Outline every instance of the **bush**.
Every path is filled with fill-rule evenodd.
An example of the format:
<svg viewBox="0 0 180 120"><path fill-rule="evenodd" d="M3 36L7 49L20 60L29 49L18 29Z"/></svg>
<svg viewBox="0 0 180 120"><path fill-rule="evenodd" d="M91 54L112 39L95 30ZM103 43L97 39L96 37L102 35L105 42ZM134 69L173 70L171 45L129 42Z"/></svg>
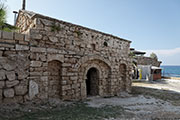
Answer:
<svg viewBox="0 0 180 120"><path fill-rule="evenodd" d="M152 58L157 60L158 58L156 54L155 53L151 53L150 56Z"/></svg>

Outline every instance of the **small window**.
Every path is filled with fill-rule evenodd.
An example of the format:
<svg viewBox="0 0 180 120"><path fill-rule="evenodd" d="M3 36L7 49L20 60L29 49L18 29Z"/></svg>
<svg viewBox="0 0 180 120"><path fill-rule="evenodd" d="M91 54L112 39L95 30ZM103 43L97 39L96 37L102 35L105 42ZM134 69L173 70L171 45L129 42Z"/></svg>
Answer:
<svg viewBox="0 0 180 120"><path fill-rule="evenodd" d="M96 48L95 44L91 44L92 49L95 50Z"/></svg>
<svg viewBox="0 0 180 120"><path fill-rule="evenodd" d="M106 42L104 42L104 46L107 47L108 47L108 43Z"/></svg>

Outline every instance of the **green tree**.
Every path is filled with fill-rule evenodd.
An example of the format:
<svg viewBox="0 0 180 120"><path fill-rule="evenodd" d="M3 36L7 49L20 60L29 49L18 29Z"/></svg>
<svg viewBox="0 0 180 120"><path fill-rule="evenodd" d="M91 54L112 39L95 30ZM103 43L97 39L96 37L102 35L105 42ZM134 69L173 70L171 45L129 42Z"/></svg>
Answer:
<svg viewBox="0 0 180 120"><path fill-rule="evenodd" d="M156 54L155 53L151 53L150 56L152 58L158 60L158 58Z"/></svg>
<svg viewBox="0 0 180 120"><path fill-rule="evenodd" d="M2 26L5 24L6 20L6 11L4 5L5 4L0 3L0 25L2 30Z"/></svg>
<svg viewBox="0 0 180 120"><path fill-rule="evenodd" d="M6 13L6 8L5 3L4 5L5 0L0 0L0 30L7 31L11 31L16 30L16 27L6 23L6 17L7 11Z"/></svg>

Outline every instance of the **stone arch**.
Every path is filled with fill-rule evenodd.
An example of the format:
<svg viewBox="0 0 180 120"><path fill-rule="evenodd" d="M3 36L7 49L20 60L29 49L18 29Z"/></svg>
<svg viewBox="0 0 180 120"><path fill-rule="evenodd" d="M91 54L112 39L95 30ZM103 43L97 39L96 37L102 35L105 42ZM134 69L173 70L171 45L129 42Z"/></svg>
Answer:
<svg viewBox="0 0 180 120"><path fill-rule="evenodd" d="M61 98L62 92L62 84L61 86L62 79L61 75L62 69L62 62L61 62L57 60L51 60L53 61L49 61L48 64L48 97L51 98Z"/></svg>
<svg viewBox="0 0 180 120"><path fill-rule="evenodd" d="M121 86L123 91L127 91L126 90L127 85L126 87L127 81L127 65L123 63L121 64L120 65L120 76L122 83L122 85Z"/></svg>
<svg viewBox="0 0 180 120"><path fill-rule="evenodd" d="M105 96L109 94L110 90L111 82L110 84L111 74L111 67L103 61L98 59L91 59L86 61L82 64L81 65L78 70L78 80L81 81L82 86L81 87L81 96L82 98L86 98L87 97L86 80L88 79L87 76L88 72L91 68L95 68L98 72L98 95L103 96Z"/></svg>
<svg viewBox="0 0 180 120"><path fill-rule="evenodd" d="M88 61L93 60L98 60L102 61L110 67L111 66L111 62L103 57L95 55L91 55L93 56L85 56L80 59L74 66L74 68L77 68L77 70L80 66Z"/></svg>

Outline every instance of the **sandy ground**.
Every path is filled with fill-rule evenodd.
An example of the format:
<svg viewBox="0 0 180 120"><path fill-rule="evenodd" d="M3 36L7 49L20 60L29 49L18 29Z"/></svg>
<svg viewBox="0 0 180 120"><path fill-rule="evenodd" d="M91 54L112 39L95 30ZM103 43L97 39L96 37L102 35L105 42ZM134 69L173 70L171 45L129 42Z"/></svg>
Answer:
<svg viewBox="0 0 180 120"><path fill-rule="evenodd" d="M117 106L119 105L123 107L126 111L131 112L137 116L131 119L177 119L179 120L180 118L180 106L178 105L173 105L170 101L166 100L159 99L156 97L155 99L153 96L149 96L148 94L146 95L136 95L138 96L132 95L125 95L124 98L120 97L107 98L95 97L90 98L90 101L88 102L89 106L94 107L101 107L107 105ZM151 82L152 83L148 82L144 81L145 82L135 82L133 83L133 87L143 87L142 91L143 90L147 89L145 88L150 88L162 90L169 90L171 95L171 92L177 92L177 94L175 94L180 96L180 80L174 80L164 79L166 80L162 80ZM152 89L148 89L149 91ZM164 92L164 94L166 94L165 91ZM169 94L168 92L167 96ZM114 118L110 119L113 120L113 119Z"/></svg>
<svg viewBox="0 0 180 120"><path fill-rule="evenodd" d="M160 119L167 118L179 118L180 120L180 106L175 106L170 103L169 102L158 99L156 99L152 97L146 97L142 95L138 95L140 96L135 96L123 98L116 97L110 98L106 98L94 97L88 102L89 106L94 107L102 107L107 105L118 106L122 106L127 112L131 112L131 113L135 114L134 120L135 119L153 119L162 118ZM118 118L116 119L118 120Z"/></svg>
<svg viewBox="0 0 180 120"><path fill-rule="evenodd" d="M180 80L166 79L161 79L163 80L159 80L151 82L144 81L140 82L142 81L138 82L133 82L132 86L133 85L134 86L140 86L141 88L141 86L149 88L161 89L165 90L169 90L180 93Z"/></svg>

